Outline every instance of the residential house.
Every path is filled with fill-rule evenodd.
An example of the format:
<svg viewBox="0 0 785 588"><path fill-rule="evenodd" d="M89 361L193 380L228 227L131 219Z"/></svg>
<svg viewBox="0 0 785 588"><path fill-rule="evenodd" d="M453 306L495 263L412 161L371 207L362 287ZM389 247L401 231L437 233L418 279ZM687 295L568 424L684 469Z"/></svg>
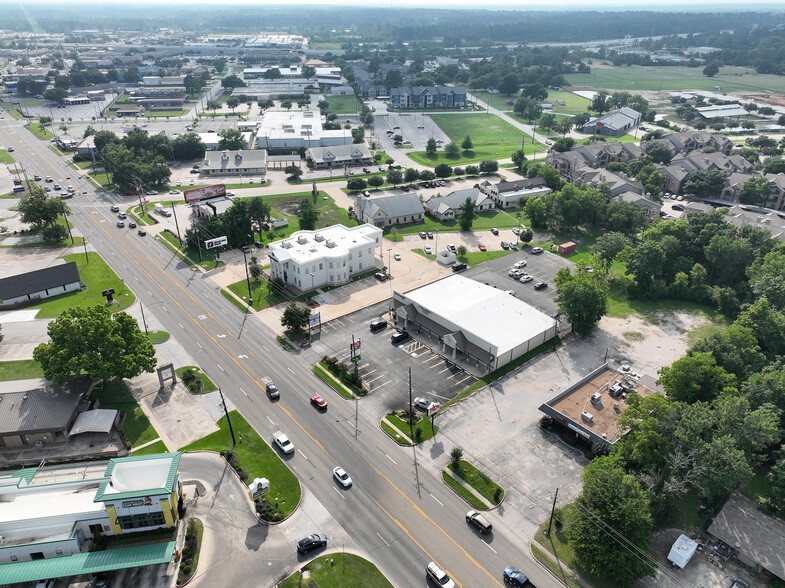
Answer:
<svg viewBox="0 0 785 588"><path fill-rule="evenodd" d="M703 131L686 131L684 132L674 133L668 134L654 141L666 144L674 154L681 153L686 154L696 150L700 150L706 147L711 147L716 151L726 155L730 155L734 147L734 143L724 135Z"/></svg>
<svg viewBox="0 0 785 588"><path fill-rule="evenodd" d="M413 108L424 109L433 108L463 108L466 103L466 90L462 87L438 86L405 86L390 89L390 107L404 109Z"/></svg>
<svg viewBox="0 0 785 588"><path fill-rule="evenodd" d="M663 190L676 194L680 193L684 182L691 173L698 170L708 171L713 170L722 170L730 174L737 172L748 174L753 172L755 166L739 155L726 155L717 151L709 153L704 153L700 151L694 151L689 154L677 154L668 165L657 165L658 170L666 176L666 183Z"/></svg>
<svg viewBox="0 0 785 588"><path fill-rule="evenodd" d="M641 121L641 114L633 109L626 107L620 109L611 111L585 124L581 131L585 133L603 136L618 137L623 136L637 127Z"/></svg>
<svg viewBox="0 0 785 588"><path fill-rule="evenodd" d="M452 220L459 216L461 207L468 198L473 202L475 212L479 213L493 210L495 206L493 199L476 187L455 191L445 196L434 196L425 202L425 210L428 215L441 221Z"/></svg>
<svg viewBox="0 0 785 588"><path fill-rule="evenodd" d="M645 197L644 195L630 191L625 191L616 196L615 200L632 203L643 211L649 221L658 216L662 208L660 203Z"/></svg>
<svg viewBox="0 0 785 588"><path fill-rule="evenodd" d="M719 196L720 200L731 202L740 202L740 197L743 186L746 181L755 176L753 174L737 173L732 173L727 178Z"/></svg>
<svg viewBox="0 0 785 588"><path fill-rule="evenodd" d="M33 303L37 303L44 299L66 293L81 290L82 284L76 262L70 262L63 264L57 264L45 268L11 276L0 279L0 309L14 308Z"/></svg>
<svg viewBox="0 0 785 588"><path fill-rule="evenodd" d="M348 166L366 165L372 163L373 160L370 151L365 143L357 144L336 145L328 147L311 147L306 152L306 160L312 163L314 168L332 168Z"/></svg>
<svg viewBox="0 0 785 588"><path fill-rule="evenodd" d="M521 205L521 199L533 197L542 197L553 191L547 187L544 178L538 177L536 178L523 178L513 181L504 181L493 184L486 180L482 182L478 185L479 190L491 197L491 198L498 208L507 208Z"/></svg>
<svg viewBox="0 0 785 588"><path fill-rule="evenodd" d="M746 226L752 226L766 230L775 238L781 241L785 241L785 220L780 214L758 207L741 205L738 205L727 208L725 218L727 222L739 228Z"/></svg>
<svg viewBox="0 0 785 588"><path fill-rule="evenodd" d="M369 198L361 197L357 199L356 214L360 221L380 227L403 224L418 223L424 221L424 209L417 193L409 192L410 193L399 194L378 198Z"/></svg>
<svg viewBox="0 0 785 588"><path fill-rule="evenodd" d="M629 177L622 172L616 173L606 170L587 168L578 171L572 181L576 186L585 185L594 188L604 185L608 186L610 199L625 193L630 193L640 195L644 195L644 189L642 183Z"/></svg>
<svg viewBox="0 0 785 588"><path fill-rule="evenodd" d="M772 191L767 200L766 206L775 210L782 210L785 205L785 174L780 173L778 174L766 174L765 176L772 188Z"/></svg>

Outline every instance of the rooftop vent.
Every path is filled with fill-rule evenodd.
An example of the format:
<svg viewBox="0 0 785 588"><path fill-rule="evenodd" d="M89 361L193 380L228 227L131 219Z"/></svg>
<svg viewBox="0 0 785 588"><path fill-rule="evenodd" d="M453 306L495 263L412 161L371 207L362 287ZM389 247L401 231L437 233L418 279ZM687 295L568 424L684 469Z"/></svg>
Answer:
<svg viewBox="0 0 785 588"><path fill-rule="evenodd" d="M287 249L292 247L292 245L290 241L283 241L281 245L282 247Z"/></svg>
<svg viewBox="0 0 785 588"><path fill-rule="evenodd" d="M592 395L590 399L592 405L597 406L601 406L602 404L601 392L597 392L593 394Z"/></svg>
<svg viewBox="0 0 785 588"><path fill-rule="evenodd" d="M333 248L337 245L336 244L333 240L327 240L326 242L326 246L329 248Z"/></svg>
<svg viewBox="0 0 785 588"><path fill-rule="evenodd" d="M306 244L308 241L307 237L303 235L299 235L301 236L298 236L297 241L299 244Z"/></svg>
<svg viewBox="0 0 785 588"><path fill-rule="evenodd" d="M321 234L320 233L316 233L314 236L314 240L317 242L321 242L324 241L324 236Z"/></svg>
<svg viewBox="0 0 785 588"><path fill-rule="evenodd" d="M581 412L581 417L583 421L589 423L593 423L593 414L586 411Z"/></svg>

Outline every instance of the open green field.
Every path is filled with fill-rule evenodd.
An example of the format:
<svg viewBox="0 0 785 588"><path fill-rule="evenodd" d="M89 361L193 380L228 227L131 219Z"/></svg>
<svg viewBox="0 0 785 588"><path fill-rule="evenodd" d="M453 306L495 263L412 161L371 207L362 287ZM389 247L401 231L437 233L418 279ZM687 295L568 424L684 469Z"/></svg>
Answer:
<svg viewBox="0 0 785 588"><path fill-rule="evenodd" d="M720 86L723 91L758 91L785 94L785 77L781 76L758 74L752 69L728 66L721 67L719 73L711 78L701 75L701 68L692 68L684 66L663 66L647 67L639 66L621 67L603 66L594 64L590 74L566 74L565 77L572 86L582 86L607 90L611 93L615 91L634 91L639 90L662 91L675 91L691 89L714 91L715 86Z"/></svg>
<svg viewBox="0 0 785 588"><path fill-rule="evenodd" d="M63 256L67 262L75 261L82 281L86 285L86 289L78 292L64 294L44 301L32 307L40 309L36 318L53 318L59 316L64 310L74 307L87 307L105 303L105 299L101 294L102 290L111 288L115 290L114 298L118 303L112 306L113 311L125 309L135 301L135 297L130 290L98 254L93 252L88 252L86 260L84 253L76 253Z"/></svg>
<svg viewBox="0 0 785 588"><path fill-rule="evenodd" d="M26 129L39 139L48 141L54 137L54 135L48 128L44 128L42 131L38 122L25 125Z"/></svg>
<svg viewBox="0 0 785 588"><path fill-rule="evenodd" d="M468 134L471 138L474 145L471 151L463 151L457 159L447 158L441 149L431 158L423 151L406 153L408 157L423 165L435 166L441 163L447 163L453 167L466 165L488 159L508 159L513 152L521 148L522 142L525 138L525 148L527 155L539 152L543 146L538 143L534 143L531 137L494 115L478 114L432 114L431 118L438 127L449 136L450 140L459 145Z"/></svg>
<svg viewBox="0 0 785 588"><path fill-rule="evenodd" d="M333 96L332 95L324 97L329 106L327 113L342 114L354 114L359 110L354 96Z"/></svg>
<svg viewBox="0 0 785 588"><path fill-rule="evenodd" d="M560 91L550 90L548 94L548 101L553 102L560 100L565 102L564 106L558 105L548 112L556 114L572 114L574 115L583 113L587 111L591 103L589 100L567 91Z"/></svg>
<svg viewBox="0 0 785 588"><path fill-rule="evenodd" d="M298 588L306 586L310 588L393 588L392 584L387 580L374 564L356 555L342 552L321 554L301 569L308 572L307 581L298 571L279 584L280 588ZM331 547L329 543L326 549L330 550L338 546Z"/></svg>
<svg viewBox="0 0 785 588"><path fill-rule="evenodd" d="M507 103L508 100L516 101L519 95L496 94L492 94L486 91L479 91L473 90L469 92L474 98L483 102L503 112L511 112L513 108L513 105Z"/></svg>
<svg viewBox="0 0 785 588"><path fill-rule="evenodd" d="M300 502L301 492L299 481L274 450L259 435L236 410L229 413L237 443L233 450L239 458L240 464L250 474L251 479L264 476L270 480L270 491L264 498L272 504L277 498L284 517L293 512ZM232 448L232 440L225 415L218 422L219 430L181 449L181 451L192 451L205 450L218 452Z"/></svg>
<svg viewBox="0 0 785 588"><path fill-rule="evenodd" d="M16 161L11 154L7 151L3 149L0 149L0 163L8 165L12 164Z"/></svg>

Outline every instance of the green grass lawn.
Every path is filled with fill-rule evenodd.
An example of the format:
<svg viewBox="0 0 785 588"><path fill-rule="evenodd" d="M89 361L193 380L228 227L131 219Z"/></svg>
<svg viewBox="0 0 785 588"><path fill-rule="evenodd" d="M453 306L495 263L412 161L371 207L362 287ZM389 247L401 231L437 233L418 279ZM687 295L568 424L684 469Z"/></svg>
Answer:
<svg viewBox="0 0 785 588"><path fill-rule="evenodd" d="M120 428L133 447L141 445L158 438L159 436L141 409L125 383L120 380L114 380L105 388L96 388L92 394L99 400L101 408L108 409L115 409L124 413L124 419Z"/></svg>
<svg viewBox="0 0 785 588"><path fill-rule="evenodd" d="M442 163L448 163L451 167L464 166L487 159L497 160L509 158L513 152L521 148L522 141L525 140L526 155L538 152L544 147L538 143L534 143L531 137L496 116L479 113L467 114L432 114L431 117L436 125L449 136L450 140L459 146L468 134L471 138L474 146L471 151L462 151L458 159L448 159L440 149L434 156L430 157L423 151L406 153L408 157L420 164L432 167Z"/></svg>
<svg viewBox="0 0 785 588"><path fill-rule="evenodd" d="M386 419L392 426L393 431L390 431L389 427L382 423L383 428L389 432L399 432L410 438L413 433L414 439L418 444L435 436L439 428L438 426L432 427L430 417L416 412L415 417L416 419L412 424L411 428L408 420L403 419L394 414L390 414L386 415ZM404 441L404 439L393 434L393 437L400 445L409 446L408 442ZM419 427L422 431L421 435L417 438L416 431Z"/></svg>
<svg viewBox="0 0 785 588"><path fill-rule="evenodd" d="M152 344L160 344L166 341L170 338L170 334L165 331L152 331L148 333L148 337Z"/></svg>
<svg viewBox="0 0 785 588"><path fill-rule="evenodd" d="M313 366L313 370L316 375L340 395L347 399L352 400L360 396L359 390L344 383L336 376L332 374L324 362L321 362Z"/></svg>
<svg viewBox="0 0 785 588"><path fill-rule="evenodd" d="M48 141L54 138L54 134L49 130L49 127L45 127L42 131L39 124L40 123L36 122L25 125L26 129L39 139L42 140Z"/></svg>
<svg viewBox="0 0 785 588"><path fill-rule="evenodd" d="M357 104L354 96L336 96L330 95L325 97L327 104L328 102L329 107L327 111L328 114L354 114L359 110L360 106Z"/></svg>
<svg viewBox="0 0 785 588"><path fill-rule="evenodd" d="M775 75L757 74L754 69L729 66L721 66L718 74L711 78L700 75L700 68L692 68L684 66L660 66L648 67L633 65L629 67L606 67L595 64L589 74L566 74L565 77L572 86L586 86L598 89L605 89L611 93L618 91L638 91L642 90L655 91L674 91L690 89L713 91L715 86L721 86L722 90L728 92L750 90L761 92L766 91L785 94L785 78Z"/></svg>
<svg viewBox="0 0 785 588"><path fill-rule="evenodd" d="M43 378L43 372L40 364L32 359L27 360L18 360L4 361L0 362L0 381L8 381L30 379L39 378Z"/></svg>
<svg viewBox="0 0 785 588"><path fill-rule="evenodd" d="M479 91L473 90L469 93L478 100L490 105L491 107L504 112L511 112L514 105L509 105L505 102L509 100L516 101L520 94L512 95L507 95L498 93L496 94L491 94L486 91Z"/></svg>
<svg viewBox="0 0 785 588"><path fill-rule="evenodd" d="M309 575L307 580L301 580L301 574L299 570L278 585L281 588L299 588L303 587L316 588L393 588L392 584L387 580L374 564L354 554L338 552L318 556L300 570L307 570ZM329 542L327 549L331 549Z"/></svg>
<svg viewBox="0 0 785 588"><path fill-rule="evenodd" d="M393 227L385 227L384 231L386 239L395 240L392 236L416 234L423 231L436 233L438 231L437 239L441 240L445 233L460 233L460 225L457 220L447 221L440 221L425 215L423 222L404 225L397 225ZM529 226L529 219L523 213L520 220L512 213L504 211L484 212L479 214L472 224L472 231L484 231L492 228L509 229L522 225ZM393 234L391 228L396 229ZM430 239L428 243L433 243Z"/></svg>
<svg viewBox="0 0 785 588"><path fill-rule="evenodd" d="M464 460L460 460L458 468L451 463L447 466L451 471L489 501L491 504L498 505L504 497L504 491L497 483L492 480L470 463Z"/></svg>
<svg viewBox="0 0 785 588"><path fill-rule="evenodd" d="M245 420L239 412L233 410L230 414L235 435L239 442L239 433L243 434L243 441L233 448L243 466L249 473L251 478L264 477L270 480L270 492L264 497L272 504L278 497L280 510L287 516L292 513L300 502L301 492L299 481L273 450ZM219 452L231 448L231 439L225 415L218 422L219 430L181 449L183 451L209 450Z"/></svg>
<svg viewBox="0 0 785 588"><path fill-rule="evenodd" d="M251 295L253 299L253 309L258 310L281 303L290 302L297 299L285 293L281 293L271 287L269 281L265 280L251 282ZM248 298L248 284L247 280L242 280L229 285L228 289L234 294L246 302Z"/></svg>
<svg viewBox="0 0 785 588"><path fill-rule="evenodd" d="M159 440L152 444L135 451L131 454L132 456L147 455L152 455L164 453L168 451L163 441Z"/></svg>
<svg viewBox="0 0 785 588"><path fill-rule="evenodd" d="M0 163L8 165L12 164L16 161L11 154L7 151L3 149L0 149Z"/></svg>
<svg viewBox="0 0 785 588"><path fill-rule="evenodd" d="M488 510L487 505L479 499L470 491L445 470L442 470L442 480L447 485L470 505L477 510Z"/></svg>
<svg viewBox="0 0 785 588"><path fill-rule="evenodd" d="M508 255L513 252L509 250L502 250L498 251L489 251L483 252L479 251L475 252L469 252L460 259L464 260L470 266L475 266L482 262Z"/></svg>
<svg viewBox="0 0 785 588"><path fill-rule="evenodd" d="M78 292L64 294L44 301L32 307L40 309L36 318L53 318L59 316L64 310L74 307L86 307L98 304L105 304L105 299L101 294L103 289L111 288L115 290L114 299L118 302L111 307L113 311L125 309L135 302L135 296L98 254L93 252L88 252L86 261L84 253L76 253L63 256L66 261L75 261L82 281L86 285L86 289Z"/></svg>
<svg viewBox="0 0 785 588"><path fill-rule="evenodd" d="M217 390L217 387L207 375L197 366L183 366L174 370L182 382L183 377L183 373L188 369L197 369L198 375L202 382L202 388L200 393L204 393L211 392Z"/></svg>
<svg viewBox="0 0 785 588"><path fill-rule="evenodd" d="M772 489L771 484L767 477L767 470L758 467L753 478L749 480L742 490L742 494L749 499L764 507L768 511L772 505ZM782 505L780 505L780 516L785 517L785 512L782 511Z"/></svg>
<svg viewBox="0 0 785 588"><path fill-rule="evenodd" d="M554 102L558 100L564 101L566 105L555 105L551 111L555 114L571 114L576 115L586 112L591 103L588 99L582 97L567 91L561 91L549 90L547 101Z"/></svg>
<svg viewBox="0 0 785 588"><path fill-rule="evenodd" d="M96 183L103 187L111 186L111 182L109 176L106 172L101 172L97 173L89 173L90 178Z"/></svg>

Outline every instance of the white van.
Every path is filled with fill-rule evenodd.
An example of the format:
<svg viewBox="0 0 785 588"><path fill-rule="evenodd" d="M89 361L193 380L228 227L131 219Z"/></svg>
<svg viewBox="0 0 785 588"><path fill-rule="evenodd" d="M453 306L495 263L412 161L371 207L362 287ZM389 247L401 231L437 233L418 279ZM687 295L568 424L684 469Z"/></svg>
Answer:
<svg viewBox="0 0 785 588"><path fill-rule="evenodd" d="M160 203L155 203L154 206L154 211L159 214L162 214L164 210L164 208L162 204Z"/></svg>

